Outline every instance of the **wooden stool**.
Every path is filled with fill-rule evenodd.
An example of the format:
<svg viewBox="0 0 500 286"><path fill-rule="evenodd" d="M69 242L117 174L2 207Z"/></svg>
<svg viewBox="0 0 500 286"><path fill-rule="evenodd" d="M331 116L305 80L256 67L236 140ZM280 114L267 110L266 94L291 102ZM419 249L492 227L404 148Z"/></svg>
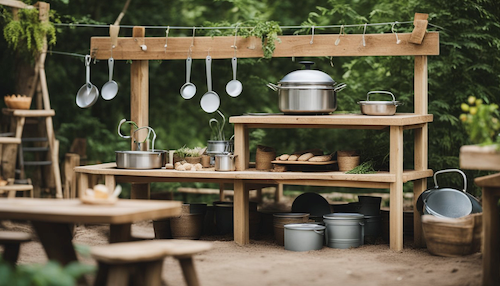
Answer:
<svg viewBox="0 0 500 286"><path fill-rule="evenodd" d="M16 264L19 255L20 245L21 243L31 241L31 235L27 233L10 231L0 231L0 245L4 245L4 251L2 257L2 259L14 265Z"/></svg>
<svg viewBox="0 0 500 286"><path fill-rule="evenodd" d="M179 240L151 240L149 241L139 241L118 243L92 247L91 254L99 263L99 270L94 285L129 285L129 281L132 276L131 285L152 286L161 285L161 275L164 258L168 256L172 256L179 260L187 285L192 286L198 286L199 283L192 258L193 255L211 249L211 243L199 241Z"/></svg>

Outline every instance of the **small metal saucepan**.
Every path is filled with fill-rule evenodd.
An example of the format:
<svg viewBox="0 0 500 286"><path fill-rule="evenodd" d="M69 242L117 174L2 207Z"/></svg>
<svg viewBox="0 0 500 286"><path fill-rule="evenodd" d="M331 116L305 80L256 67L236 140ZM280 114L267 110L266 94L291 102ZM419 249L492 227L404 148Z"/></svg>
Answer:
<svg viewBox="0 0 500 286"><path fill-rule="evenodd" d="M227 154L221 154L215 155L215 171L234 171L235 169L235 159L237 155L234 155L230 153L225 153Z"/></svg>
<svg viewBox="0 0 500 286"><path fill-rule="evenodd" d="M361 108L361 112L366 115L380 115L384 116L389 115L393 115L396 113L396 109L398 105L403 105L400 102L395 100L395 96L391 92L385 91L371 91L367 93L367 100L358 102ZM392 96L392 101L369 101L370 94L388 94Z"/></svg>

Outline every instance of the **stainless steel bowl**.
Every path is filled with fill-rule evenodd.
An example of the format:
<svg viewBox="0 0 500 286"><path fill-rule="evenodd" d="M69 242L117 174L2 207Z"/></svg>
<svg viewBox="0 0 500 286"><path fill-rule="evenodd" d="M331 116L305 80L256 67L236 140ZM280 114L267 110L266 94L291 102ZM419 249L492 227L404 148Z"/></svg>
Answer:
<svg viewBox="0 0 500 286"><path fill-rule="evenodd" d="M381 116L394 115L396 111L398 105L402 105L402 103L396 101L394 96L391 92L385 91L371 91L367 93L367 101L359 101L358 104L360 105L362 114L367 115ZM392 101L369 101L370 94L375 94L377 93L384 94L388 94L392 96Z"/></svg>
<svg viewBox="0 0 500 286"><path fill-rule="evenodd" d="M157 150L153 151L115 151L116 155L116 160L117 168L128 169L155 169L162 168L165 164L166 156L166 152L162 150Z"/></svg>

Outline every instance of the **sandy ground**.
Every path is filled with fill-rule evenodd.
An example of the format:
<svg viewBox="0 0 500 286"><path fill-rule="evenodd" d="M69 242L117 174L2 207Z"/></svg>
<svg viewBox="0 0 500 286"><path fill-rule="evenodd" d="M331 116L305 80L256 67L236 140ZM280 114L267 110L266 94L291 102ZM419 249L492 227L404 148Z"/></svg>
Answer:
<svg viewBox="0 0 500 286"><path fill-rule="evenodd" d="M196 256L195 263L202 285L240 285L362 285L434 285L480 285L482 276L481 271L482 258L480 253L467 256L453 258L433 256L424 249L414 249L410 240L405 241L404 250L400 252L391 251L387 244L381 243L362 246L358 248L342 250L325 247L319 251L299 252L288 251L274 243L272 236L261 235L258 240L252 240L248 246L239 246L232 241L230 236L204 236L200 239L213 242L213 249L205 253ZM76 229L74 243L92 246L107 243L108 227L101 225L79 225ZM34 241L22 245L19 262L21 264L46 262L47 258L41 245L35 236ZM166 285L185 285L178 262L171 258L166 258L163 269L163 280ZM132 231L135 236L154 237L152 222L141 222L133 225ZM10 230L32 232L30 223L17 222L4 222L0 228ZM91 258L79 256L83 263L96 264ZM92 281L92 277L87 278Z"/></svg>

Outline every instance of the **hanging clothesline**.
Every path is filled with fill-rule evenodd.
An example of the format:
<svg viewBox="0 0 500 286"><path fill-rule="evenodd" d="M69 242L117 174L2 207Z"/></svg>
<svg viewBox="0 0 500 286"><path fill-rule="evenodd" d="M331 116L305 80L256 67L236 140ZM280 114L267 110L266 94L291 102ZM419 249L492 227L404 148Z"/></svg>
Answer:
<svg viewBox="0 0 500 286"><path fill-rule="evenodd" d="M381 26L397 24L413 24L413 21L408 21L400 22L396 21L394 22L377 23L355 24L351 24L339 25L341 24L332 25L312 26L314 25L306 26L280 26L281 29L294 29L313 28L317 29L326 28L339 28L343 27L346 28L355 27L374 26ZM149 29L168 29L187 30L191 30L194 28L197 30L205 30L228 29L252 29L255 27L233 27L229 26L219 27L204 27L190 26L192 27L184 26L140 26ZM91 24L69 23L54 23L55 26L82 27L107 28L109 28L109 25L101 24ZM138 25L120 25L120 28L133 28ZM430 23L428 25L444 30L444 28Z"/></svg>

